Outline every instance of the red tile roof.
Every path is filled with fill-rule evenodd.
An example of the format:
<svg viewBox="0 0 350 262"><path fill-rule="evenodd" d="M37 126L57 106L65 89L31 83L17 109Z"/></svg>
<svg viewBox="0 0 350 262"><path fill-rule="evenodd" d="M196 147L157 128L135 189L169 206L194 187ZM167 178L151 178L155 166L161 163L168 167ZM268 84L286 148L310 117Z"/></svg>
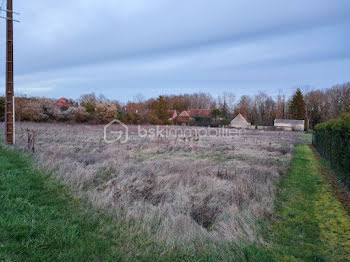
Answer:
<svg viewBox="0 0 350 262"><path fill-rule="evenodd" d="M190 117L189 113L187 111L183 111L179 116L184 117Z"/></svg>
<svg viewBox="0 0 350 262"><path fill-rule="evenodd" d="M177 118L176 121L179 123L188 123L188 122L190 118L190 116L188 112L187 111L183 111Z"/></svg>
<svg viewBox="0 0 350 262"><path fill-rule="evenodd" d="M68 100L65 98L60 98L55 104L55 105L60 107L67 106L68 106Z"/></svg>
<svg viewBox="0 0 350 262"><path fill-rule="evenodd" d="M175 119L178 115L177 116L177 111L175 110L168 110L168 118L171 119Z"/></svg>
<svg viewBox="0 0 350 262"><path fill-rule="evenodd" d="M194 109L190 110L190 117L194 118L195 117L201 117L210 118L212 117L212 113L210 112L213 110L207 109Z"/></svg>

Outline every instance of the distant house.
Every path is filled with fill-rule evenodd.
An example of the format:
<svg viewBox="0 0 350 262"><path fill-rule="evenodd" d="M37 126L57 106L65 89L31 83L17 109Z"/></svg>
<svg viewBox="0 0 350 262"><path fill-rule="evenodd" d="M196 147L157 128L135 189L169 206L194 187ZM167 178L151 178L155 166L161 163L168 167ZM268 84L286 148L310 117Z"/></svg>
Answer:
<svg viewBox="0 0 350 262"><path fill-rule="evenodd" d="M207 109L190 109L192 110L184 111L178 115L177 114L175 118L172 119L176 119L176 123L181 125L185 125L192 124L199 122L204 122L208 124L210 124L212 117L211 110Z"/></svg>
<svg viewBox="0 0 350 262"><path fill-rule="evenodd" d="M61 107L69 107L70 105L68 99L64 98L60 98L55 104L56 106Z"/></svg>
<svg viewBox="0 0 350 262"><path fill-rule="evenodd" d="M230 122L230 126L234 128L249 128L251 125L250 121L249 121L244 117L240 114L239 114Z"/></svg>
<svg viewBox="0 0 350 262"><path fill-rule="evenodd" d="M176 119L176 123L182 125L186 125L188 124L190 119L190 115L189 112L185 111L183 111Z"/></svg>
<svg viewBox="0 0 350 262"><path fill-rule="evenodd" d="M274 126L283 130L290 131L304 131L305 125L305 121L303 120L299 120L281 119L276 119L274 122Z"/></svg>
<svg viewBox="0 0 350 262"><path fill-rule="evenodd" d="M177 111L175 110L168 110L168 120L171 122L175 121L178 116Z"/></svg>
<svg viewBox="0 0 350 262"><path fill-rule="evenodd" d="M210 126L214 121L212 114L212 110L208 109L192 109L188 111L188 112L190 116L190 125L201 126Z"/></svg>
<svg viewBox="0 0 350 262"><path fill-rule="evenodd" d="M189 111L189 114L191 118L206 118L210 119L212 118L212 114L211 111L213 110L207 109L193 109Z"/></svg>

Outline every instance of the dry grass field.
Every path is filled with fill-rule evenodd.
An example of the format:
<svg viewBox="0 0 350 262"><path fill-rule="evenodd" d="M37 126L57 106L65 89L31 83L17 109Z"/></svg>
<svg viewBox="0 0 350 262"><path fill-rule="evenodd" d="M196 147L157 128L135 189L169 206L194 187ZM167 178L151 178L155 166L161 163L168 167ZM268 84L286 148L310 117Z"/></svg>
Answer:
<svg viewBox="0 0 350 262"><path fill-rule="evenodd" d="M51 172L69 186L77 196L87 197L95 206L109 210L113 215L132 219L134 229L144 231L156 241L165 241L170 244L178 243L182 244L212 242L219 243L232 240L261 241L258 232L258 220L269 218L273 212L278 179L287 172L297 140L298 133L286 132L249 130L229 136L211 136L199 138L189 135L185 138L173 135L165 138L155 137L142 138L138 136L138 126L129 126L129 141L123 144L118 142L109 144L104 141L103 126L22 123L17 125L17 149L26 150L27 140L27 128L36 131L35 158L38 166ZM141 127L148 130L154 127Z"/></svg>

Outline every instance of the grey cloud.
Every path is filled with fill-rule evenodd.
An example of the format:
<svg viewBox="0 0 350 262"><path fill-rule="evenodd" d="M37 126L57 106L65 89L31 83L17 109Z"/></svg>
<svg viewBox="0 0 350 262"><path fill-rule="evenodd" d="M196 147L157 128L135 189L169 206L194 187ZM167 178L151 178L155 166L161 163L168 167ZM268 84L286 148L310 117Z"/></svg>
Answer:
<svg viewBox="0 0 350 262"><path fill-rule="evenodd" d="M152 95L164 92L186 92L205 90L213 92L234 87L238 93L242 90L238 86L251 90L255 88L269 88L273 91L280 86L290 86L296 83L319 84L323 87L330 82L326 80L342 81L347 77L342 69L349 66L349 51L350 37L348 17L350 9L350 2L345 0L330 0L288 1L272 0L268 1L220 0L216 1L202 0L155 0L151 1L139 0L103 0L49 1L17 1L15 9L22 13L22 22L15 27L15 47L16 55L15 68L17 73L16 84L25 92L53 96L68 96L75 97L87 91L94 91L125 100L135 94L148 90L146 94ZM0 45L4 40L4 31L1 32ZM328 65L334 65L330 70L325 70ZM0 56L4 59L4 51Z"/></svg>

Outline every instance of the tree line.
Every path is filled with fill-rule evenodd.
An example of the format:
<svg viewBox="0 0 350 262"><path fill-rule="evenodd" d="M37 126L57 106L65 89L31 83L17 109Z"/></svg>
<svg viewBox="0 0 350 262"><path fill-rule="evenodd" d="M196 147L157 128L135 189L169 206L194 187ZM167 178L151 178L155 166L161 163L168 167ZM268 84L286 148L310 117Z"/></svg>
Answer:
<svg viewBox="0 0 350 262"><path fill-rule="evenodd" d="M225 92L216 98L207 93L201 93L174 95L166 95L156 98L146 99L140 95L136 96L133 100L126 103L122 103L116 100L111 100L102 95L97 96L93 93L81 95L79 99L69 99L65 106L57 106L54 99L31 97L16 97L16 121L52 122L105 123L116 118L128 124L169 124L169 110L175 110L179 113L192 109L206 109L211 110L211 114L214 119L219 119L224 125L239 113L251 121L252 125L273 125L274 119L308 119L312 128L317 124L339 116L350 111L350 83L346 83L323 90L314 90L302 93L301 89L297 89L294 95L288 98L282 93L275 98L262 91L253 96L245 95L238 98L231 92ZM4 110L5 102L4 98L0 96L0 120L4 120Z"/></svg>

